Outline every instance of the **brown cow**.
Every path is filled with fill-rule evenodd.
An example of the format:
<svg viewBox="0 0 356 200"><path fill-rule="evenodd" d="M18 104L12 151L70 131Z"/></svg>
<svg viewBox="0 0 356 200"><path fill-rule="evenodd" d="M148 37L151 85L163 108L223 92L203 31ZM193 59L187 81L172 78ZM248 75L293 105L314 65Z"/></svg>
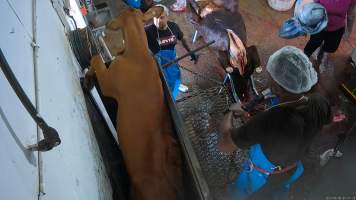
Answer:
<svg viewBox="0 0 356 200"><path fill-rule="evenodd" d="M124 41L125 49L107 68L99 56L94 56L91 61L91 67L85 78L86 83L93 79L95 74L101 89L103 95L115 98L119 105L117 116L118 135L121 148L130 179L131 185L131 198L137 200L174 200L183 199L183 189L181 169L181 156L179 147L177 142L174 138L174 134L171 119L168 108L165 101L162 84L156 63L152 56L150 55L144 28L144 21L151 19L154 16L160 16L163 8L155 7L143 14L140 10L130 8L126 9L115 19L108 24L107 28L113 30L123 29Z"/></svg>

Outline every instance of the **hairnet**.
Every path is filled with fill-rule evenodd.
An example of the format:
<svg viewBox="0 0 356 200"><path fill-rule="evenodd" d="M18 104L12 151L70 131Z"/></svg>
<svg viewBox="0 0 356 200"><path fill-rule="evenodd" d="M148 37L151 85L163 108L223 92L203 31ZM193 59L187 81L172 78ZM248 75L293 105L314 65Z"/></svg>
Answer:
<svg viewBox="0 0 356 200"><path fill-rule="evenodd" d="M277 51L273 54L270 57L267 64L267 70L273 79L275 81L282 87L286 90L292 93L298 94L306 92L310 90L317 82L318 78L317 73L313 67L307 56L299 49L295 47L291 46L286 46Z"/></svg>

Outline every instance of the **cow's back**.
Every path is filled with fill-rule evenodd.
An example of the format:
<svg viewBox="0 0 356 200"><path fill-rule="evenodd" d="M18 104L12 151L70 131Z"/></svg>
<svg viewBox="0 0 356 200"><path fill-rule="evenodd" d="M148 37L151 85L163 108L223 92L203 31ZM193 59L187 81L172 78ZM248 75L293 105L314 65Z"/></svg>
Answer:
<svg viewBox="0 0 356 200"><path fill-rule="evenodd" d="M180 199L183 192L181 170L181 156L178 143L174 138L174 134L171 117L165 99L162 83L156 63L152 56L143 56L139 58L126 55L117 58L111 65L112 69L112 73L116 74L117 82L115 89L118 94L116 98L118 102L119 106L117 117L117 126L119 130L118 135L126 164L131 180L134 194L133 199L154 199L171 200Z"/></svg>

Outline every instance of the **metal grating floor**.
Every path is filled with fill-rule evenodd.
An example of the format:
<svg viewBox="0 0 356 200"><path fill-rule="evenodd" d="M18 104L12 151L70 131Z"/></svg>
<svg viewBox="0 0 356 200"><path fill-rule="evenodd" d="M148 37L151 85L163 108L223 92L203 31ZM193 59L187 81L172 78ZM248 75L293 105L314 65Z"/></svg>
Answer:
<svg viewBox="0 0 356 200"><path fill-rule="evenodd" d="M186 96L177 100L177 105L180 112L185 123L186 129L188 133L194 149L200 163L204 176L215 199L223 200L224 199L228 199L229 190L241 169L243 157L245 159L246 151L238 150L230 154L220 152L217 145L219 136L218 132L218 128L223 116L224 111L228 109L229 106L232 102L225 88L224 87L219 94L220 86L214 86L206 89L202 89L197 87L192 88Z"/></svg>

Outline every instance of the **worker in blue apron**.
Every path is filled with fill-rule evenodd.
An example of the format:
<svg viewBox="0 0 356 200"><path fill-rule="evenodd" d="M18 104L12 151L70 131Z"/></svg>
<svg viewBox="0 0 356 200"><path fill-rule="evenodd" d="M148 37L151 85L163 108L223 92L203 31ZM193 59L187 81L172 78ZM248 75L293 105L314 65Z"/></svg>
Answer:
<svg viewBox="0 0 356 200"><path fill-rule="evenodd" d="M164 11L160 17L153 19L154 23L146 27L145 29L149 47L150 49L157 59L161 66L177 58L175 46L178 40L182 42L183 47L189 52L191 52L186 42L183 37L183 33L177 24L168 20L169 13L168 8L163 5L154 5L157 6L163 7ZM179 91L186 91L188 90L187 86L183 85L181 82L181 74L179 66L177 63L175 63L163 69L163 73L168 85L174 99L178 96ZM191 53L191 60L197 61L197 56L193 53Z"/></svg>
<svg viewBox="0 0 356 200"><path fill-rule="evenodd" d="M271 163L267 158L263 152L260 144L257 144L250 147L249 152L248 158L243 162L243 168L238 177L235 181L235 190L233 195L234 199L245 200L249 198L252 194L263 187L267 182L269 176L273 176L278 167ZM294 166L290 167L294 172L290 179L283 184L276 188L275 195L275 199L281 200L288 199L288 192L292 184L296 182L299 177L303 174L304 167L301 161L297 161Z"/></svg>
<svg viewBox="0 0 356 200"><path fill-rule="evenodd" d="M279 185L275 185L270 191L269 195L273 195L273 199L282 200L288 199L288 194L291 187L303 173L304 169L302 162L298 160L286 166L280 166L273 163L268 159L262 147L265 144L271 141L275 141L276 146L280 143L277 138L288 129L288 125L284 130L282 126L280 131L279 127L273 128L266 128L261 120L272 119L268 122L273 122L275 118L272 117L276 115L279 120L284 115L285 111L281 110L275 111L265 111L264 115L254 116L255 120L249 118L248 120L249 114L244 111L240 104L233 104L229 109L224 118L220 129L221 135L219 143L219 150L225 152L232 152L236 151L237 147L244 149L248 148L249 152L242 164L242 168L239 175L228 189L228 193L231 199L238 200L245 200L249 199L266 184L270 176L277 176L284 173L293 172L289 179ZM247 122L242 125L242 126L236 129L233 126L233 118L237 116ZM283 104L274 105L275 109L287 109L280 106L284 105L288 105L288 103ZM302 104L297 104L299 100L289 102L289 105L296 104L292 108ZM287 120L279 123L290 123L292 127L295 122ZM300 132L296 131L292 135L300 135ZM270 137L260 137L264 134L270 135ZM261 124L261 128L254 128ZM270 197L265 199L271 199Z"/></svg>

